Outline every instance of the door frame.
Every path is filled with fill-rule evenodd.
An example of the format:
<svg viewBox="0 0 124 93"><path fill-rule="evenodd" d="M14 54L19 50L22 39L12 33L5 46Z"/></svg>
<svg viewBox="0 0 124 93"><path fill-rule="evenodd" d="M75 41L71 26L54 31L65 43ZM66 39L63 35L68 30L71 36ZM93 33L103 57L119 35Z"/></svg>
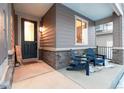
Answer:
<svg viewBox="0 0 124 93"><path fill-rule="evenodd" d="M37 43L36 45L37 47L37 52L36 56L37 54L36 58L31 58L23 59L24 62L33 61L31 60L35 61L38 60L39 53L38 55L39 51L38 50L38 42L39 44L38 39L38 22L36 20L24 18L25 17L22 17L20 18L21 24L20 28L21 27L21 31L20 29L21 33L21 37L20 35L21 43L21 47L24 39L24 31L22 31L22 30L24 27L23 28L24 24L23 26L23 21L27 21L31 22L36 23L36 29L35 27L36 31L35 36L36 34L35 39Z"/></svg>

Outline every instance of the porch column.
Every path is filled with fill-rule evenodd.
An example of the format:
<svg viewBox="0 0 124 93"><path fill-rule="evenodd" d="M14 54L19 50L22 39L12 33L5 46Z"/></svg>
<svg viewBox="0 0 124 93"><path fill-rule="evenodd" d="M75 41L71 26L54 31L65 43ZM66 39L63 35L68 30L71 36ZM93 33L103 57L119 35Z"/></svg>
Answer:
<svg viewBox="0 0 124 93"><path fill-rule="evenodd" d="M113 17L113 60L111 60L115 63L122 65L124 65L124 17L120 15L121 16L117 16L114 12Z"/></svg>

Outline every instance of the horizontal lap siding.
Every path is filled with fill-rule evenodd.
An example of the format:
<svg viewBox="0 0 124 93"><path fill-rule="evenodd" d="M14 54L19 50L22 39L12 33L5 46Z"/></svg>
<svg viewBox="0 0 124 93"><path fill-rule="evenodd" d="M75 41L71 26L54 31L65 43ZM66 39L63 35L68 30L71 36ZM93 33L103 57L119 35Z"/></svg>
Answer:
<svg viewBox="0 0 124 93"><path fill-rule="evenodd" d="M40 43L41 41L41 47L55 47L56 46L55 33L55 29L56 31L55 26L56 22L55 24L56 19L55 21L56 14L56 10L54 5L53 8L52 6L44 16L42 20L43 24L43 26L45 29L46 30L41 33L41 38Z"/></svg>
<svg viewBox="0 0 124 93"><path fill-rule="evenodd" d="M95 47L96 45L96 38L95 27L93 22L89 21L88 34L88 47Z"/></svg>
<svg viewBox="0 0 124 93"><path fill-rule="evenodd" d="M95 45L95 33L94 22L90 20L76 12L75 12L64 6L60 4L57 4L56 7L56 47L59 48L64 48L79 47L83 47L82 45L80 46L76 46L75 43L75 15L76 15L85 19L88 20L89 24L87 25L89 25L88 32L88 46L90 46L94 47ZM84 48L86 46L85 44Z"/></svg>
<svg viewBox="0 0 124 93"><path fill-rule="evenodd" d="M72 47L75 41L75 39L71 37L75 37L74 31L75 27L74 28L75 24L74 26L75 22L74 24L74 19L75 21L74 16L71 11L69 11L63 7L62 7L58 5L56 11L56 19L57 25L56 23L57 27L56 25L57 30L56 28L57 32L56 30L57 34L56 32L57 36L56 37L57 42L56 43L56 47L59 48Z"/></svg>

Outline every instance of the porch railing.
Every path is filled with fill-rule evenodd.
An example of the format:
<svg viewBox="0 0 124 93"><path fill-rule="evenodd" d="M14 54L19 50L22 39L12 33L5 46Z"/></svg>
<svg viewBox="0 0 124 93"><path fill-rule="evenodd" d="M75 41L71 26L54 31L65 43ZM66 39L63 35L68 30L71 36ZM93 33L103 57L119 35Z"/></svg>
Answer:
<svg viewBox="0 0 124 93"><path fill-rule="evenodd" d="M107 59L113 60L112 59L113 52L112 54L113 51L113 48L112 47L102 46L97 46L97 53L99 54L106 55Z"/></svg>

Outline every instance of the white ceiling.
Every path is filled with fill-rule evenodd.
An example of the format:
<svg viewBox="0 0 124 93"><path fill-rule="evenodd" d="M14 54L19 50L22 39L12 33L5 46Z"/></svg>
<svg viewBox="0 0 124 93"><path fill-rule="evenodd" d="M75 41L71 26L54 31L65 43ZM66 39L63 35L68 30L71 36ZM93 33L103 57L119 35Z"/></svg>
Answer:
<svg viewBox="0 0 124 93"><path fill-rule="evenodd" d="M15 11L27 14L32 15L38 17L42 17L48 10L53 4L54 3L15 3L14 5Z"/></svg>
<svg viewBox="0 0 124 93"><path fill-rule="evenodd" d="M73 10L74 10L87 17L95 21L98 20L105 18L112 15L113 11L114 11L112 7L111 3L64 3L64 5L72 9Z"/></svg>

